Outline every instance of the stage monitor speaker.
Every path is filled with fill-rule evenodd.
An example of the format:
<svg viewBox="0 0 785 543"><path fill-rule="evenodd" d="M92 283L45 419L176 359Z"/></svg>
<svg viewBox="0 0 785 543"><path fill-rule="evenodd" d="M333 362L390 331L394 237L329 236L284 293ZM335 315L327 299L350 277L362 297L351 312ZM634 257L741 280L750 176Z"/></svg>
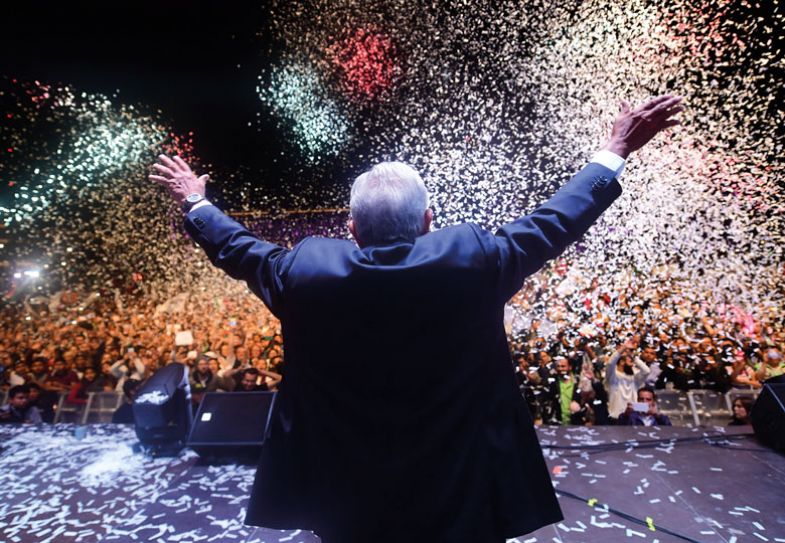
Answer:
<svg viewBox="0 0 785 543"><path fill-rule="evenodd" d="M136 434L140 442L140 448L152 456L176 456L183 447L191 429L192 420L191 399L187 368L181 363L171 363L158 371L141 385L132 406Z"/></svg>
<svg viewBox="0 0 785 543"><path fill-rule="evenodd" d="M276 392L212 392L205 394L199 406L187 444L203 458L215 458L234 459L244 461L258 461L262 446L267 436L270 419L271 420Z"/></svg>
<svg viewBox="0 0 785 543"><path fill-rule="evenodd" d="M765 383L759 396L752 408L751 417L753 427L756 436L763 444L773 448L778 451L785 453L785 382L770 380Z"/></svg>

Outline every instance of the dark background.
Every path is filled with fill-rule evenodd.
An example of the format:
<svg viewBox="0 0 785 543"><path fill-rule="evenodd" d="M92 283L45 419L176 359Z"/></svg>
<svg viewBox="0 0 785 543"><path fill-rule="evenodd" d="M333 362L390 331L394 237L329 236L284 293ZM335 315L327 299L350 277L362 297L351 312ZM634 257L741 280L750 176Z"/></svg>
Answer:
<svg viewBox="0 0 785 543"><path fill-rule="evenodd" d="M268 6L262 1L196 3L183 0L152 1L148 0L117 2L15 2L4 6L0 74L21 79L72 85L76 90L111 95L119 91L119 102L141 105L144 110L160 110L177 133L195 132L196 154L209 164L241 164L257 171L269 168L273 156L281 156L280 137L272 120L261 113L262 105L255 91L258 75L275 50L267 29Z"/></svg>
<svg viewBox="0 0 785 543"><path fill-rule="evenodd" d="M329 186L358 174L362 161L354 160L364 149L353 149L340 159L324 161L320 166L309 170L256 93L259 76L278 54L280 45L275 43L269 30L269 1L196 2L184 0L125 0L106 2L90 1L75 2L33 1L6 3L0 23L0 76L72 85L76 90L111 95L119 91L119 102L140 106L142 111L159 110L177 134L194 133L195 154L207 165L218 183L216 193L227 197L236 191L220 189L222 184L232 185L234 176L261 191L231 205L258 201L259 194L274 193L285 198L287 193L304 193L307 185ZM717 13L725 19L746 24L757 19L753 32L775 37L761 49L748 51L748 58L756 59L775 50L779 56L785 48L785 34L770 31L783 25L768 1L752 6L735 0ZM771 62L766 77L759 79L759 93L766 95L775 94L770 115L777 115L785 96L785 66L780 62ZM751 70L751 66L726 64L714 71L719 80ZM318 204L319 196L297 204ZM766 40L750 40L760 48Z"/></svg>

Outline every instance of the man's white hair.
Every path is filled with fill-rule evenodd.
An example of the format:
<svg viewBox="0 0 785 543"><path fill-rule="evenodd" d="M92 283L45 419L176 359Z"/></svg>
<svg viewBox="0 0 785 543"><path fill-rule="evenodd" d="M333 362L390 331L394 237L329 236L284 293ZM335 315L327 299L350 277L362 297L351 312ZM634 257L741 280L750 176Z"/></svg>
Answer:
<svg viewBox="0 0 785 543"><path fill-rule="evenodd" d="M416 170L402 162L384 162L378 164L355 179L351 189L350 210L354 222L357 235L364 245L371 245L403 240L413 242L416 237L422 233L424 222L424 216L429 204L429 197L423 181Z"/></svg>

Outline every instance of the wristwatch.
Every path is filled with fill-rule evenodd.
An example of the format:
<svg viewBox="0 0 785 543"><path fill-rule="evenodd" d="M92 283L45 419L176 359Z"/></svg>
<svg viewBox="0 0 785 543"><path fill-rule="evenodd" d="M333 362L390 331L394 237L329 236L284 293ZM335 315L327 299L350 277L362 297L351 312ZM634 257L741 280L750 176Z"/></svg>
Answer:
<svg viewBox="0 0 785 543"><path fill-rule="evenodd" d="M201 201L205 200L205 196L197 193L190 193L185 199L181 207L184 213L188 213L194 205Z"/></svg>

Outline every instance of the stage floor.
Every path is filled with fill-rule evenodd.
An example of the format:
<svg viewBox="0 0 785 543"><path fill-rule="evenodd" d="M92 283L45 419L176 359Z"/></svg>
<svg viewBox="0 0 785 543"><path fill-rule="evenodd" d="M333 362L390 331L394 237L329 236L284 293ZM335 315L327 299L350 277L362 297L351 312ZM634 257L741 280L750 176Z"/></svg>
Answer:
<svg viewBox="0 0 785 543"><path fill-rule="evenodd" d="M749 434L752 428L631 428L627 427L555 428L537 430L557 489L566 493L560 496L565 521L510 541L581 543L627 541L671 542L686 541L659 528L667 529L699 542L785 541L785 456L763 449ZM74 425L36 426L2 425L0 433L0 543L52 543L105 541L294 543L319 541L314 535L303 531L285 532L246 527L242 523L255 467L236 465L204 465L192 451L184 451L177 458L151 459L132 452L135 436L131 426L88 425L86 438L74 438ZM642 520L642 525L613 511ZM656 530L645 525L648 516Z"/></svg>

